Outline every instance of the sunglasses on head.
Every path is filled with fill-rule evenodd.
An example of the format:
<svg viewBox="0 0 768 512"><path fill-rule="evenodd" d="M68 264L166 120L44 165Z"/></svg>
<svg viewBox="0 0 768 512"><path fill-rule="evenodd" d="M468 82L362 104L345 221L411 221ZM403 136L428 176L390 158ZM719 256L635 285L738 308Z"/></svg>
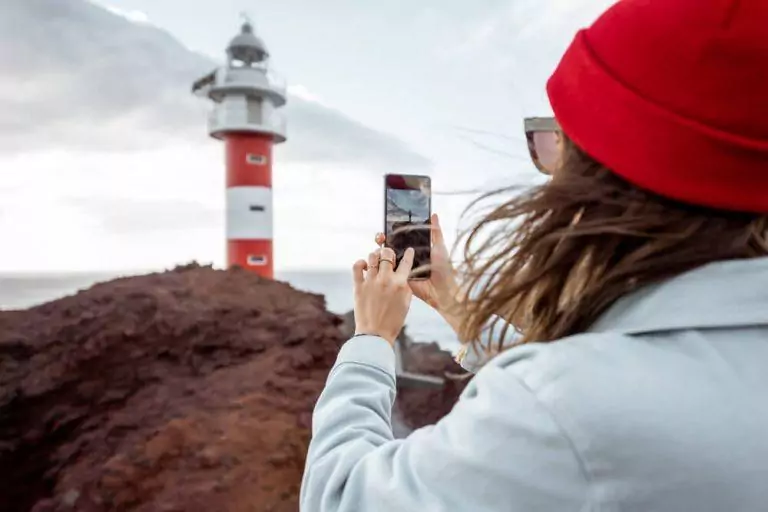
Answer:
<svg viewBox="0 0 768 512"><path fill-rule="evenodd" d="M524 121L524 126L529 152L534 164L539 171L545 174L552 174L558 166L561 152L561 130L555 118L549 117L544 118L540 117L526 118Z"/></svg>

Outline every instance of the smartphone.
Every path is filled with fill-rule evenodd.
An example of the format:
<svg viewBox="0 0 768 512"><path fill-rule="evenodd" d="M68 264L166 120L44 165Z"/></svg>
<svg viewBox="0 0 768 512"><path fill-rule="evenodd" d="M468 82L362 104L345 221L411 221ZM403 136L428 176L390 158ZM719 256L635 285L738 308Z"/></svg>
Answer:
<svg viewBox="0 0 768 512"><path fill-rule="evenodd" d="M406 249L412 247L415 251L413 270L409 279L428 279L431 274L428 266L431 260L431 178L427 176L394 174L386 174L385 179L385 222L384 233L386 238L385 245L395 251L398 265Z"/></svg>

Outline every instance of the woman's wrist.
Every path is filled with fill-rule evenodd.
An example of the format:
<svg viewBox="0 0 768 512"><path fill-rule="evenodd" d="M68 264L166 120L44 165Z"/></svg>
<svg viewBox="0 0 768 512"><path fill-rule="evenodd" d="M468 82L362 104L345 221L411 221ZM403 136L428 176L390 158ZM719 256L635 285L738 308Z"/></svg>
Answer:
<svg viewBox="0 0 768 512"><path fill-rule="evenodd" d="M395 338L390 339L390 337L370 330L359 330L351 337L354 338L368 336L378 337L383 339L389 343L390 345L394 346Z"/></svg>

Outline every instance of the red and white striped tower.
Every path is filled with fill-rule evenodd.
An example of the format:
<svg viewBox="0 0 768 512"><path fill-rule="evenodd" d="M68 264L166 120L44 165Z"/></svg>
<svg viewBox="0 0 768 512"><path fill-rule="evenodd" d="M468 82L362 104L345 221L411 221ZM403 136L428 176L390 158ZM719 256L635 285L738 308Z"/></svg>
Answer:
<svg viewBox="0 0 768 512"><path fill-rule="evenodd" d="M227 49L227 64L195 82L193 92L214 102L208 125L210 136L224 141L226 154L226 209L227 257L228 266L237 265L268 278L274 278L273 244L272 145L286 141L285 120L279 109L285 105L287 96L285 85L275 80L268 66L269 54L262 40L255 35L251 23L246 20L240 33L230 43Z"/></svg>

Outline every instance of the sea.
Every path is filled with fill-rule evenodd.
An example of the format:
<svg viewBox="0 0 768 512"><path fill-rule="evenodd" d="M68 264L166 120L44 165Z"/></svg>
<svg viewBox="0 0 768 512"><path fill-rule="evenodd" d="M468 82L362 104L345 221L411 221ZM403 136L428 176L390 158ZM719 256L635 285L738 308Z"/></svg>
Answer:
<svg viewBox="0 0 768 512"><path fill-rule="evenodd" d="M92 273L62 273L60 274L0 274L0 310L10 310L23 309L58 299L88 288L94 284L120 277L126 274ZM289 283L296 289L324 295L328 309L333 312L343 314L353 309L352 278L350 272L325 271L325 272L294 271L290 272L278 272L276 278ZM414 298L413 302L406 321L407 332L412 339L419 342L436 342L444 349L455 352L460 345L454 333L441 317L428 306Z"/></svg>

